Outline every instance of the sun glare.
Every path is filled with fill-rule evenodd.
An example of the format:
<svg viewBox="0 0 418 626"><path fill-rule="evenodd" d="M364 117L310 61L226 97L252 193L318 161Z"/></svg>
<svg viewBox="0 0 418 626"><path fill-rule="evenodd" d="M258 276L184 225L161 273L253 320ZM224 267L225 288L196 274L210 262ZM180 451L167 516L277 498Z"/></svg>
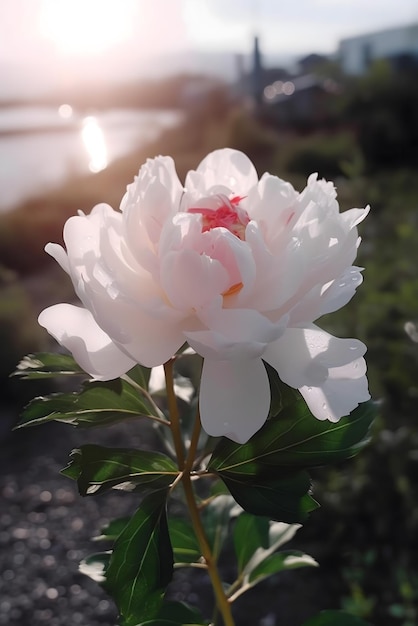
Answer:
<svg viewBox="0 0 418 626"><path fill-rule="evenodd" d="M97 55L129 38L132 33L132 23L136 8L133 0L70 0L43 0L41 8L40 21L40 26L42 34L53 41L59 50L67 54L76 55Z"/></svg>

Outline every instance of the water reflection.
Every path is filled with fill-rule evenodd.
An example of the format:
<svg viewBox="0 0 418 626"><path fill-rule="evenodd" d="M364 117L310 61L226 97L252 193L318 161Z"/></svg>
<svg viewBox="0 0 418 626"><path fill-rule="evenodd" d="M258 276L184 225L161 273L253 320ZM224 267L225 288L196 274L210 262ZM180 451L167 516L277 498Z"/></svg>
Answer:
<svg viewBox="0 0 418 626"><path fill-rule="evenodd" d="M83 119L82 138L90 160L88 165L90 172L98 172L106 168L108 164L107 149L103 131L97 120L94 116L89 116Z"/></svg>
<svg viewBox="0 0 418 626"><path fill-rule="evenodd" d="M108 167L111 163L156 139L163 130L179 124L183 116L176 110L111 109L100 111L92 118L83 120L87 115L64 102L57 106L38 106L0 107L0 212L11 209L32 196L63 183L68 177L81 175Z"/></svg>

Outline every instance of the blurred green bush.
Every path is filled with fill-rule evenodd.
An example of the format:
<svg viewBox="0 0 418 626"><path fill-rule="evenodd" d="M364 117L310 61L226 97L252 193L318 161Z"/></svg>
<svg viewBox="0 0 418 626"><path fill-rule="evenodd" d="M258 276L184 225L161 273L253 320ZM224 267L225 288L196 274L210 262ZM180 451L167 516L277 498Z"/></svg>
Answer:
<svg viewBox="0 0 418 626"><path fill-rule="evenodd" d="M360 150L352 133L344 131L336 133L319 134L298 138L292 142L287 150L286 158L283 161L283 166L287 171L308 176L310 173L317 172L319 176L328 179L334 179L345 174L345 166L346 162L352 162L359 158Z"/></svg>
<svg viewBox="0 0 418 626"><path fill-rule="evenodd" d="M10 375L22 357L30 352L40 350L43 342L43 332L37 323L36 315L31 302L24 288L13 272L0 267L0 344L1 348L0 373L1 403L17 403L22 407L22 401L29 400L32 389L22 389L22 385L17 381L10 379Z"/></svg>

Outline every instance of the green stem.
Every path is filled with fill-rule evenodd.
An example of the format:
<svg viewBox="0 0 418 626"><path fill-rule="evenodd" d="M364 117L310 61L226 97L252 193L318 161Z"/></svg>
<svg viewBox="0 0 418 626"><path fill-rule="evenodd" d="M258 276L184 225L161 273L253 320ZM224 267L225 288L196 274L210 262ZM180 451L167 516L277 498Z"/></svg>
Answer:
<svg viewBox="0 0 418 626"><path fill-rule="evenodd" d="M185 460L177 401L174 391L173 368L173 359L164 364L167 393L167 398L172 432L179 468L182 472L181 478L192 523L208 573L210 577L218 609L223 618L224 626L235 626L230 604L224 590L215 559L212 554L200 516L192 484L191 472L196 455L201 426L199 412L197 413L187 458Z"/></svg>
<svg viewBox="0 0 418 626"><path fill-rule="evenodd" d="M217 606L223 618L224 626L235 626L231 611L231 606L225 594L216 563L209 546L200 516L193 489L190 473L183 473L182 482L193 526L203 557L207 566L215 596Z"/></svg>
<svg viewBox="0 0 418 626"><path fill-rule="evenodd" d="M245 584L240 587L236 592L229 596L229 601L232 603L239 597L254 586L254 585L249 584Z"/></svg>

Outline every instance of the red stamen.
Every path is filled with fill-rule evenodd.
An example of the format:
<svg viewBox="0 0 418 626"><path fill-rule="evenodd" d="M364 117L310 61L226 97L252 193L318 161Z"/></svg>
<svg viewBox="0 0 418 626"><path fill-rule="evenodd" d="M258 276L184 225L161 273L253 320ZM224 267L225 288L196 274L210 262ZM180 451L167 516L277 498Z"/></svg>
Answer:
<svg viewBox="0 0 418 626"><path fill-rule="evenodd" d="M242 240L245 238L245 229L250 220L246 211L239 207L239 203L242 198L237 196L229 200L229 205L225 204L216 209L200 208L190 208L187 212L202 215L202 232L206 232L214 228L221 227L225 228Z"/></svg>

